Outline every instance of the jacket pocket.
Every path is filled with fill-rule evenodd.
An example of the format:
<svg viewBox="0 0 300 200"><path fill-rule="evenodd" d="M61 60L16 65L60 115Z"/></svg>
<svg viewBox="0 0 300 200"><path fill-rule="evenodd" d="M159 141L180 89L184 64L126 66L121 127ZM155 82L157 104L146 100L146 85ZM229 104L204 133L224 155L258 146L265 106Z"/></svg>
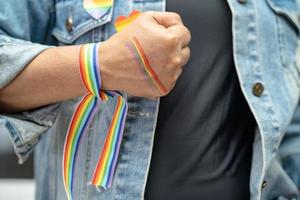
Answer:
<svg viewBox="0 0 300 200"><path fill-rule="evenodd" d="M56 4L56 21L55 26L51 34L58 39L62 43L67 44L71 44L82 35L95 28L103 25L111 21L113 11L113 7L103 16L97 20L90 16L83 7L82 0L70 0L66 1L61 1Z"/></svg>
<svg viewBox="0 0 300 200"><path fill-rule="evenodd" d="M272 10L279 15L285 18L293 25L299 35L300 29L300 24L298 17L300 14L300 6L297 0L267 0L268 3Z"/></svg>
<svg viewBox="0 0 300 200"><path fill-rule="evenodd" d="M296 82L300 85L300 65L296 61L296 54L299 47L300 25L298 19L300 13L299 0L266 0L270 8L274 13L277 28L278 44L279 47L281 64L289 70Z"/></svg>

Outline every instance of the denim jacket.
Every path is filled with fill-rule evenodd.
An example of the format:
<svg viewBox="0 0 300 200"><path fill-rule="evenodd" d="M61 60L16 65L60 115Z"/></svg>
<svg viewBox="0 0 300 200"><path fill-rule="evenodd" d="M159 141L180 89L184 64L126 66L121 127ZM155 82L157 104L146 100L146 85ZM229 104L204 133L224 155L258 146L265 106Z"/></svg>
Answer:
<svg viewBox="0 0 300 200"><path fill-rule="evenodd" d="M297 166L300 162L300 141L297 126L288 128L298 102L300 87L300 64L296 59L296 55L300 31L298 19L300 8L299 0L227 0L231 10L233 23L232 29L233 33L234 60L242 91L257 122L257 127L253 144L253 157L250 182L251 199L299 199L300 174L297 170ZM4 87L12 81L32 59L45 50L54 46L78 44L104 41L116 32L113 23L118 15L128 15L133 8L142 11L152 10L165 11L165 0L115 0L114 6L109 13L98 20L91 18L82 7L82 0L7 0L0 3L0 88ZM122 144L112 188L105 190L99 190L88 184L90 180L100 152L103 146L104 139L116 101L114 100L102 103L82 140L78 153L79 161L75 166L76 175L74 179L74 199L135 200L143 200L151 156L159 103L159 99L153 100L126 95L129 107ZM78 100L74 99L68 101L13 115L0 114L0 125L10 137L20 162L23 163L36 145L35 164L35 170L37 185L37 199L66 199L62 177L61 167L64 141L70 119Z"/></svg>

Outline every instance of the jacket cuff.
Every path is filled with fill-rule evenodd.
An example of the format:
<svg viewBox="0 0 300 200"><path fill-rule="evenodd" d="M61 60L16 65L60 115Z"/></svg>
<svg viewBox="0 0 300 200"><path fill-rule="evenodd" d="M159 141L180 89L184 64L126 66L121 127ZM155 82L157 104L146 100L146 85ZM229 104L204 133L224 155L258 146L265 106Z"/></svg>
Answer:
<svg viewBox="0 0 300 200"><path fill-rule="evenodd" d="M47 132L48 129L51 128L54 123L56 118L59 111L60 104L54 104L45 107L30 111L31 112L24 112L20 114L8 115L0 115L0 124L1 130L4 129L4 132L8 133L10 139L14 147L14 149L19 161L19 164L23 164L27 159L34 148L39 141L43 133Z"/></svg>

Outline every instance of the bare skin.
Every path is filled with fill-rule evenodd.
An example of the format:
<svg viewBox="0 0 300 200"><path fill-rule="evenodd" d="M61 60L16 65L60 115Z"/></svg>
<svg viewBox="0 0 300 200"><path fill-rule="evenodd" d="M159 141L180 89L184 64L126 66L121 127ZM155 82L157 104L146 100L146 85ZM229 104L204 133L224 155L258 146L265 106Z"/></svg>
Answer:
<svg viewBox="0 0 300 200"><path fill-rule="evenodd" d="M188 47L191 37L189 32L182 22L179 15L174 13L152 12L146 12L141 15L131 24L121 32L114 35L102 44L99 51L100 61L100 69L102 80L102 89L124 91L134 96L154 98L166 95L171 91L182 71L182 67L187 63L190 55L190 51ZM81 96L87 92L80 79L78 58L79 46L67 46L65 47L55 47L44 51L29 63L21 73L9 84L0 91L0 112L16 112L28 110L35 108ZM146 54L157 75L167 90L167 93L163 94L154 87L150 87L145 76L141 75L140 66L137 65L131 54L126 47L126 43L134 36L137 37L141 43Z"/></svg>

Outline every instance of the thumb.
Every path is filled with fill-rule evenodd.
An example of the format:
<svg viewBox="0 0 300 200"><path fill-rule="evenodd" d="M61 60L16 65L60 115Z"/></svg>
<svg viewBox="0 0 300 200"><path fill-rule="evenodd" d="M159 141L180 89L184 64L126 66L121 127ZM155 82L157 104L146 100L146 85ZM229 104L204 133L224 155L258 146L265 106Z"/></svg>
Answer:
<svg viewBox="0 0 300 200"><path fill-rule="evenodd" d="M146 14L153 18L157 23L167 28L171 26L182 24L184 24L183 23L180 16L176 13L172 12L162 12L148 11L150 12L146 12Z"/></svg>

